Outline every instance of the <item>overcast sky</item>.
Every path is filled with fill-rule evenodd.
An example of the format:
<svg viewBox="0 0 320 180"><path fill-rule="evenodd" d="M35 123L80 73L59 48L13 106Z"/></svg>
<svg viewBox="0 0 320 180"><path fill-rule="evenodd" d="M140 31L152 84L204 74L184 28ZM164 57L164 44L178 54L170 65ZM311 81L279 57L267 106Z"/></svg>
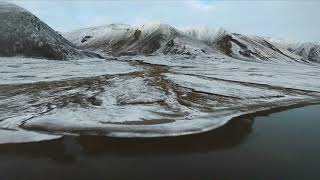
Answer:
<svg viewBox="0 0 320 180"><path fill-rule="evenodd" d="M179 28L204 26L215 28L221 27L233 32L266 36L281 38L298 41L316 41L320 42L320 2L314 1L233 1L211 1L207 0L185 1L181 0L151 1L119 0L121 1L62 1L56 0L55 2L45 1L27 1L19 0L13 2L29 10L57 31L69 31L80 28L114 23L135 24L141 24L151 22L161 22L169 24Z"/></svg>

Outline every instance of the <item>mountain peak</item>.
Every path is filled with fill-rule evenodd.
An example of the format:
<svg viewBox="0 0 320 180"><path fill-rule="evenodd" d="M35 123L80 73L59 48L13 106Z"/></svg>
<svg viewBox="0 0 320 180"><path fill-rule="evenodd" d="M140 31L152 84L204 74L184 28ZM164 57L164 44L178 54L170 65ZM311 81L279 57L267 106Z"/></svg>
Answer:
<svg viewBox="0 0 320 180"><path fill-rule="evenodd" d="M230 34L226 30L220 27L221 28L216 28L202 27L192 28L188 27L183 29L183 32L188 35L199 40L204 41L208 43L212 43L221 36L223 35Z"/></svg>
<svg viewBox="0 0 320 180"><path fill-rule="evenodd" d="M146 55L154 53L173 54L181 54L192 55L216 53L230 56L237 59L248 60L275 60L296 61L301 62L309 59L292 50L298 44L289 44L289 41L283 41L259 36L238 34L229 32L222 28L210 28L206 27L186 28L180 30L168 24L156 22L157 23L149 23L139 26L119 25L113 24L67 33L65 35L69 40L81 47L101 51L108 54L117 55L133 55L142 54Z"/></svg>
<svg viewBox="0 0 320 180"><path fill-rule="evenodd" d="M311 42L307 43L302 43L300 46L293 50L294 53L303 57L304 59L309 60L313 62L320 62L320 44L318 43Z"/></svg>
<svg viewBox="0 0 320 180"><path fill-rule="evenodd" d="M142 34L150 34L156 31L160 32L158 33L169 34L167 35L178 33L179 31L179 30L172 26L164 23L158 22L154 23L147 23L137 28L137 29L141 30Z"/></svg>
<svg viewBox="0 0 320 180"><path fill-rule="evenodd" d="M8 3L0 3L0 22L1 26L0 31L0 55L3 56L20 56L18 55L29 57L39 57L43 58L61 60L73 58L92 57L99 57L96 54L85 51L78 50L74 45L52 29L38 18L28 11L14 4Z"/></svg>
<svg viewBox="0 0 320 180"><path fill-rule="evenodd" d="M23 8L15 4L7 2L0 2L0 12L15 12L13 11L20 12L26 12L31 14L30 12Z"/></svg>

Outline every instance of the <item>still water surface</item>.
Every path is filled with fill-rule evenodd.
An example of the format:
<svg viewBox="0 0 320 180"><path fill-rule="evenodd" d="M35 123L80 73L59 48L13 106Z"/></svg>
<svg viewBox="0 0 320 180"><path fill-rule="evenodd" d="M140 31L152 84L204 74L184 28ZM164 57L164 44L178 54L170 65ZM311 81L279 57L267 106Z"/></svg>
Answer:
<svg viewBox="0 0 320 180"><path fill-rule="evenodd" d="M250 116L235 119L223 127L204 134L172 138L150 139L117 139L101 137L66 137L53 141L12 145L0 145L0 180L23 179L39 180L68 179L82 180L87 179L108 179L112 180L123 179L169 179L180 180L199 179L203 180L224 179L320 179L320 105L314 105L272 114L260 114L256 117Z"/></svg>

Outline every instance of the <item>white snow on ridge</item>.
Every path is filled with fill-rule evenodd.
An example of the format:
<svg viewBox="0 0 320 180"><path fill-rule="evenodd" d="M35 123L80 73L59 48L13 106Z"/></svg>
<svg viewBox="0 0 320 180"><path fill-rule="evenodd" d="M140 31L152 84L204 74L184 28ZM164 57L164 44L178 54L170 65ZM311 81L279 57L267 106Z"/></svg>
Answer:
<svg viewBox="0 0 320 180"><path fill-rule="evenodd" d="M196 56L208 54L212 55L223 54L238 59L253 61L275 61L298 62L305 63L311 61L318 61L319 53L311 52L313 58L303 57L298 53L293 50L297 48L298 43L291 42L273 38L264 37L249 35L244 35L228 32L221 28L216 29L212 28L202 27L178 29L167 24L157 23L150 23L140 26L132 26L120 24L113 24L102 26L82 29L71 32L63 33L67 39L80 47L103 53L119 56L126 55L155 55L169 54L174 55L196 55Z"/></svg>
<svg viewBox="0 0 320 180"><path fill-rule="evenodd" d="M311 62L315 62L320 63L320 44L318 43L302 43L301 45L293 49L295 53L301 56L306 59L310 60Z"/></svg>
<svg viewBox="0 0 320 180"><path fill-rule="evenodd" d="M0 2L0 11L2 12L6 12L6 13L14 11L19 12L25 12L29 13L28 12L27 10L23 8L7 2Z"/></svg>
<svg viewBox="0 0 320 180"><path fill-rule="evenodd" d="M213 28L203 27L199 27L197 28L186 28L182 29L183 32L190 36L195 38L196 39L203 41L209 44L214 42L215 41L220 37L228 32L222 28L215 29Z"/></svg>
<svg viewBox="0 0 320 180"><path fill-rule="evenodd" d="M130 37L134 32L135 31L134 27L128 25L122 24L109 24L111 25L107 25L89 28L81 29L75 31L63 33L63 37L64 35L68 40L72 42L78 46L89 46L96 43L104 43L109 42L115 39L124 39ZM87 37L86 41L83 40L84 37Z"/></svg>
<svg viewBox="0 0 320 180"><path fill-rule="evenodd" d="M161 23L146 23L148 24L140 25L142 26L137 28L141 29L142 33L143 36L147 36L147 35L151 34L156 31L159 30L161 31L161 33L169 35L176 31L180 31L179 30L167 24Z"/></svg>
<svg viewBox="0 0 320 180"><path fill-rule="evenodd" d="M71 32L64 33L64 36L79 47L86 48L103 53L120 54L191 54L200 54L206 52L213 52L213 49L204 43L169 25L160 23L151 23L140 26L131 26L114 24L91 28L82 29Z"/></svg>
<svg viewBox="0 0 320 180"><path fill-rule="evenodd" d="M160 33L169 34L172 32L172 27L169 26L164 24L158 23L151 23L140 26L133 26L122 24L113 24L95 27L76 30L77 31L63 33L64 36L69 40L77 45L81 47L84 46L88 46L101 43L102 44L110 43L113 41L117 41L126 40L132 36L133 36L136 30L140 30L141 32L141 36L144 37L158 30L159 30L163 31ZM83 37L87 37L86 41L83 40Z"/></svg>
<svg viewBox="0 0 320 180"><path fill-rule="evenodd" d="M296 41L285 39L279 38L269 37L265 37L265 39L266 39L279 47L280 47L284 49L296 49L301 43Z"/></svg>
<svg viewBox="0 0 320 180"><path fill-rule="evenodd" d="M164 34L170 35L173 31L178 31L178 30L168 25L161 23L149 23L144 25L138 26L133 26L122 24L112 24L101 26L82 29L77 30L70 32L66 32L62 34L69 40L79 46L89 46L96 43L109 43L116 40L118 41L122 39L125 40L135 34L136 29L141 31L141 37L145 37L153 33L158 30L159 30ZM82 41L84 36L90 36L86 41Z"/></svg>

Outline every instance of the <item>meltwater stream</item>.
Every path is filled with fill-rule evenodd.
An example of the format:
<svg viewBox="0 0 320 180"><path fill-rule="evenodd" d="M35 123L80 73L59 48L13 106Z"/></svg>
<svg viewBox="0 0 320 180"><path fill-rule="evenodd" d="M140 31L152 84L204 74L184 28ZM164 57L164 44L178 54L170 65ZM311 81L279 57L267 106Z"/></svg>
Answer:
<svg viewBox="0 0 320 180"><path fill-rule="evenodd" d="M320 130L320 105L313 105L272 114L261 114L234 119L223 127L207 133L182 137L147 139L118 139L114 138L85 136L81 137L66 137L56 140L44 142L20 144L0 145L0 179L6 180L17 179L47 180L60 179L109 179L113 180L118 179L198 179L303 179L320 179L319 167L320 163Z"/></svg>

